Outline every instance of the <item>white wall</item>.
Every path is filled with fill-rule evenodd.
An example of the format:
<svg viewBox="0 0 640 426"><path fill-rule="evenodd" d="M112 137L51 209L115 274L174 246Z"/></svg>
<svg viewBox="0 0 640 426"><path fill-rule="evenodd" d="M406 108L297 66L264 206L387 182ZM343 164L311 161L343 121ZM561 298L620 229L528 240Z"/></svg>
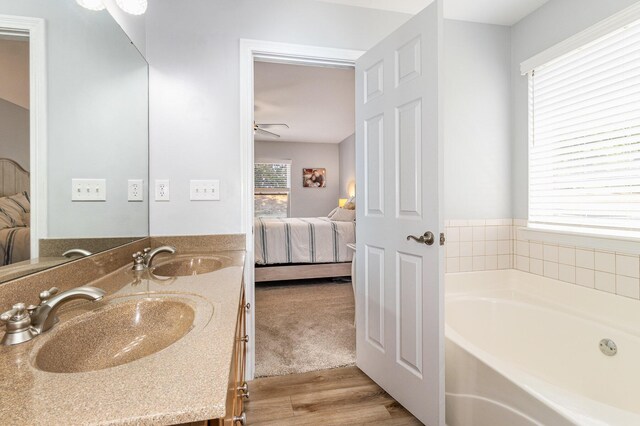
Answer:
<svg viewBox="0 0 640 426"><path fill-rule="evenodd" d="M147 58L151 65L151 179L171 179L171 202L151 202L151 235L233 233L242 231L239 129L239 38L245 38L352 49L366 50L407 20L409 15L337 5L309 0L155 0L150 3L147 19ZM221 179L221 202L189 202L188 180L201 178Z"/></svg>
<svg viewBox="0 0 640 426"><path fill-rule="evenodd" d="M29 155L30 141L29 137L30 123L30 117L29 110L0 98L0 158L9 158L17 162L26 170L30 170L30 160Z"/></svg>
<svg viewBox="0 0 640 426"><path fill-rule="evenodd" d="M528 214L528 98L527 76L520 76L520 63L540 52L595 24L605 18L637 2L637 0L552 0L512 27L512 64L511 68L512 84L512 137L513 141L512 158L512 178L513 182L512 193L513 213L515 218L527 218Z"/></svg>
<svg viewBox="0 0 640 426"><path fill-rule="evenodd" d="M267 159L286 159L291 160L291 217L314 217L325 216L338 205L340 178L340 171L339 148L338 144L322 143L269 142L258 140L255 144L254 153L256 161ZM326 188L304 188L302 184L302 168L326 168Z"/></svg>
<svg viewBox="0 0 640 426"><path fill-rule="evenodd" d="M444 156L444 219L498 219L511 217L510 184L510 153L511 149L510 132L510 32L509 27L449 20L445 20L444 31L444 85L445 89L444 106L445 139Z"/></svg>
<svg viewBox="0 0 640 426"><path fill-rule="evenodd" d="M355 169L356 165L355 156L355 133L339 143L340 180L339 189L340 198L348 198L350 185L355 185L356 173Z"/></svg>

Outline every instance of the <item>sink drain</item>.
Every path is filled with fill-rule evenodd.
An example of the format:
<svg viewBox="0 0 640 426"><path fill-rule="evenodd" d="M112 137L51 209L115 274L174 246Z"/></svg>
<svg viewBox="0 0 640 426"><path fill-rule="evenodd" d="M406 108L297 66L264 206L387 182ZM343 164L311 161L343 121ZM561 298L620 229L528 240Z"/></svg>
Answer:
<svg viewBox="0 0 640 426"><path fill-rule="evenodd" d="M606 338L600 341L599 345L601 352L605 355L609 356L613 356L617 354L617 346L613 340Z"/></svg>

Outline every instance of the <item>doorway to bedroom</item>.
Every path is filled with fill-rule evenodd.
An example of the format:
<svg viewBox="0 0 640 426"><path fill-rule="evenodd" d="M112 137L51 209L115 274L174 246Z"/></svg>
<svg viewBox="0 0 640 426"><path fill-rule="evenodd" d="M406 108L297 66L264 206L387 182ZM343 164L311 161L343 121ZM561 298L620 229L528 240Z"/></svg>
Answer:
<svg viewBox="0 0 640 426"><path fill-rule="evenodd" d="M351 66L312 66L305 64L260 60L254 62L254 162L253 179L254 189L255 331L255 377L276 376L355 365L355 306L351 272L355 235L355 71Z"/></svg>

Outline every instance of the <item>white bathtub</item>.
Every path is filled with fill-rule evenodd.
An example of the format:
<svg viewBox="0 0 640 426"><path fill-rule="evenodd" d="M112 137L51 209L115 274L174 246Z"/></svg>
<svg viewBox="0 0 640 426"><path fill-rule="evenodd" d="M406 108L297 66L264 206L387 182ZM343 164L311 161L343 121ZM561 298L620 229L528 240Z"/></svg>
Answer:
<svg viewBox="0 0 640 426"><path fill-rule="evenodd" d="M640 302L514 270L446 274L446 420L448 426L591 425L640 425ZM606 356L600 351L599 343L602 338L610 338L617 344L618 352L615 356Z"/></svg>

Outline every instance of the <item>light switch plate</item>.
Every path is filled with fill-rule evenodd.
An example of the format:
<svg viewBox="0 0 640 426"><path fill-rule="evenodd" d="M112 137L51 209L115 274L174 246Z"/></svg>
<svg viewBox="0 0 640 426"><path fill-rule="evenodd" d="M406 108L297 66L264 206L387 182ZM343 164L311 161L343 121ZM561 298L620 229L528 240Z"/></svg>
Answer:
<svg viewBox="0 0 640 426"><path fill-rule="evenodd" d="M170 181L165 179L161 180L155 180L155 201L170 201Z"/></svg>
<svg viewBox="0 0 640 426"><path fill-rule="evenodd" d="M106 201L106 179L72 179L72 201L84 202L101 201Z"/></svg>
<svg viewBox="0 0 640 426"><path fill-rule="evenodd" d="M144 200L144 181L141 179L129 179L128 182L128 201L137 202Z"/></svg>
<svg viewBox="0 0 640 426"><path fill-rule="evenodd" d="M220 180L190 180L190 200L195 201L216 201L220 200Z"/></svg>

